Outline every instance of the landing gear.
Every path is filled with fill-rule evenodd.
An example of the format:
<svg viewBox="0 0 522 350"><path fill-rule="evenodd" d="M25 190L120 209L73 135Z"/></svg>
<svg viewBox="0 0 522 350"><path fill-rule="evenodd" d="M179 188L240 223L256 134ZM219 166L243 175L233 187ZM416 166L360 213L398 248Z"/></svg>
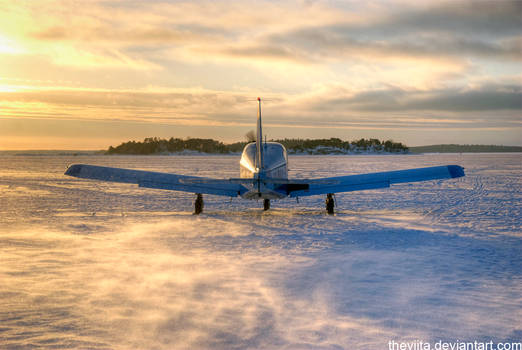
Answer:
<svg viewBox="0 0 522 350"><path fill-rule="evenodd" d="M194 215L199 215L203 210L204 204L202 194L198 193L195 195L197 195L194 205L195 210L194 211Z"/></svg>
<svg viewBox="0 0 522 350"><path fill-rule="evenodd" d="M326 206L326 210L329 215L333 215L334 214L334 210L335 204L334 198L332 193L328 193L325 202Z"/></svg>
<svg viewBox="0 0 522 350"><path fill-rule="evenodd" d="M264 211L266 211L270 209L270 199L264 199L264 203L263 201L264 207Z"/></svg>

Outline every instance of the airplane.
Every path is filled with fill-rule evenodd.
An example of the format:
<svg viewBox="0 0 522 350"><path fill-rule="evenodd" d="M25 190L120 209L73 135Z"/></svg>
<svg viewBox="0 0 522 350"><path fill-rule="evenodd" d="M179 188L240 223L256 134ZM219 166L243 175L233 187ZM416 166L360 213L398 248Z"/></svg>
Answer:
<svg viewBox="0 0 522 350"><path fill-rule="evenodd" d="M240 169L240 178L221 179L156 172L80 164L70 165L66 171L65 175L86 179L136 184L140 187L158 189L191 192L196 194L196 199L194 203L194 214L200 214L203 210L203 194L236 197L253 200L263 199L263 206L265 211L270 208L270 200L326 194L325 206L328 214L334 214L335 203L334 198L334 193L386 188L393 184L422 181L450 179L465 176L463 167L456 165L448 165L401 170L313 179L288 179L288 164L287 151L281 143L263 141L262 134L261 98L257 98L258 106L257 131L256 141L248 144L244 147L239 163Z"/></svg>

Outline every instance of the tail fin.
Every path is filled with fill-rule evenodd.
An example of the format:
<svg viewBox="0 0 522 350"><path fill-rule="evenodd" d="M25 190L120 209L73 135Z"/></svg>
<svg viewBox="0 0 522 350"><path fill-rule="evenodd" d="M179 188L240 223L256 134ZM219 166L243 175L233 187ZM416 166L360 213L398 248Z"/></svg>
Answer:
<svg viewBox="0 0 522 350"><path fill-rule="evenodd" d="M261 109L261 98L257 97L258 103L258 116L257 125L256 146L256 167L261 170L263 167L263 157L262 136L262 130Z"/></svg>

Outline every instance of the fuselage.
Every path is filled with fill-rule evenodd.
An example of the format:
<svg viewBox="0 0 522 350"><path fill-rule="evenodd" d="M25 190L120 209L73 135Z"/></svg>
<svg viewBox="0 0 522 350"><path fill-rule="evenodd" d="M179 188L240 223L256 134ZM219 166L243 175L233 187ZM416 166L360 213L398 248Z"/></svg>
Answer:
<svg viewBox="0 0 522 350"><path fill-rule="evenodd" d="M252 199L276 199L288 196L282 189L282 183L266 182L262 180L286 180L288 177L288 162L286 148L282 145L275 142L260 142L258 143L250 143L246 145L242 153L240 164L240 178L251 179L256 179L249 188L249 191L242 195L243 198ZM257 144L261 144L262 152L258 152L257 148Z"/></svg>

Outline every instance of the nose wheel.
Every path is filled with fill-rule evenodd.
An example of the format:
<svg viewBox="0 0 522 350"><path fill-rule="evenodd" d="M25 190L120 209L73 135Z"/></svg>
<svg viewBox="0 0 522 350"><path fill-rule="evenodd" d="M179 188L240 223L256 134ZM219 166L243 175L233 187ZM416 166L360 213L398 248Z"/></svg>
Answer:
<svg viewBox="0 0 522 350"><path fill-rule="evenodd" d="M264 199L264 203L263 201L264 207L264 211L266 211L270 209L270 199Z"/></svg>
<svg viewBox="0 0 522 350"><path fill-rule="evenodd" d="M326 206L326 210L329 215L333 215L334 213L335 202L334 199L334 194L330 193L328 193L325 202Z"/></svg>
<svg viewBox="0 0 522 350"><path fill-rule="evenodd" d="M202 194L198 193L195 195L197 196L196 199L194 203L194 215L199 215L203 210L204 204Z"/></svg>

